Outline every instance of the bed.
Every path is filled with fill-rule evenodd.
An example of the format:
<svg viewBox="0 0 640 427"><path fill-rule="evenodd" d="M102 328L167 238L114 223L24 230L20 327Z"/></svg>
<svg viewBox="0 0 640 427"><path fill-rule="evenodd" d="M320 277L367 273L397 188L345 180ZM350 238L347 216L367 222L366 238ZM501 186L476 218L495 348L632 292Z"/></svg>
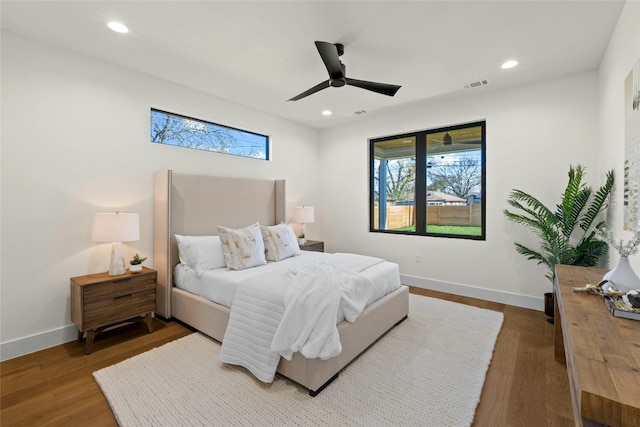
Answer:
<svg viewBox="0 0 640 427"><path fill-rule="evenodd" d="M158 273L156 314L166 319L173 318L185 323L215 339L222 342L230 315L230 308L175 286L174 279L174 270L180 262L175 235L197 236L215 234L217 225L234 228L240 228L253 223L275 225L286 221L286 189L284 180L245 179L176 173L170 170L156 172L154 179L154 266ZM337 324L343 351L337 356L327 360L307 358L296 352L291 360L281 359L276 371L306 388L312 396L318 393L335 378L342 369L387 331L406 318L408 314L408 287L401 286L366 307L354 323L343 321Z"/></svg>

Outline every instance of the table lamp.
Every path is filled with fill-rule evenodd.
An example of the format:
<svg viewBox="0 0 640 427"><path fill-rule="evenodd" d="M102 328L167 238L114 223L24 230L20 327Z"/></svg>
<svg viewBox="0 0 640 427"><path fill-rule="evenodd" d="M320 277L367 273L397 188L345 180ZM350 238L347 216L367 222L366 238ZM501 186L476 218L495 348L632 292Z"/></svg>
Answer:
<svg viewBox="0 0 640 427"><path fill-rule="evenodd" d="M139 240L139 213L116 213L96 213L94 217L93 223L91 240L97 242L112 242L110 266L108 275L119 275L124 274L126 270L122 252L121 242L134 241Z"/></svg>
<svg viewBox="0 0 640 427"><path fill-rule="evenodd" d="M299 234L298 239L299 244L306 244L305 231L305 224L314 223L315 219L314 214L314 207L308 206L300 206L295 208L293 216L293 222L301 224L301 229Z"/></svg>

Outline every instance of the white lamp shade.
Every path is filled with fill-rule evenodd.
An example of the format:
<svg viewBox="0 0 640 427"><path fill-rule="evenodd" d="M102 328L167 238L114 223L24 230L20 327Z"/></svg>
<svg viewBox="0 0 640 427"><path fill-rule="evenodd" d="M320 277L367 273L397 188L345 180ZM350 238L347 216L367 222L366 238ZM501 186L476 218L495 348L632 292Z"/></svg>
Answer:
<svg viewBox="0 0 640 427"><path fill-rule="evenodd" d="M315 219L314 214L314 207L306 206L300 206L295 208L293 216L293 222L301 224L307 224L314 223Z"/></svg>
<svg viewBox="0 0 640 427"><path fill-rule="evenodd" d="M115 213L96 213L94 217L93 223L91 240L97 242L119 242L136 241L140 239L139 222L139 213Z"/></svg>

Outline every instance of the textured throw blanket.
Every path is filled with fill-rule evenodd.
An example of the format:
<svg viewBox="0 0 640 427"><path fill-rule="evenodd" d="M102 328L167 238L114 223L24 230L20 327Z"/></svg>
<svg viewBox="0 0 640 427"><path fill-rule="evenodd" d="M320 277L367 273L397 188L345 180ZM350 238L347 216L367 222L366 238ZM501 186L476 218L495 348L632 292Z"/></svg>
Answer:
<svg viewBox="0 0 640 427"><path fill-rule="evenodd" d="M331 258L297 267L284 272L255 276L239 284L232 302L230 317L218 359L223 362L243 366L263 382L272 382L281 356L290 360L294 352L299 351L307 358L330 358L340 354L342 349L336 325L342 317L351 322L355 321L364 308L371 293L371 281L357 273L384 260L377 258L351 254L333 254Z"/></svg>

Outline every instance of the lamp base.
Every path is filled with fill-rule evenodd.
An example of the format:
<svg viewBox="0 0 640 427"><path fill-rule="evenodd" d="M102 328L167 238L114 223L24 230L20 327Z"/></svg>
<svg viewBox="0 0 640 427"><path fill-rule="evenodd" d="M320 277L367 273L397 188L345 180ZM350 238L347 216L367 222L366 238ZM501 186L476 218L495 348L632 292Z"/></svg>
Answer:
<svg viewBox="0 0 640 427"><path fill-rule="evenodd" d="M122 247L120 242L112 242L111 254L110 265L108 274L112 276L115 275L123 275L126 271L124 260L122 253Z"/></svg>

